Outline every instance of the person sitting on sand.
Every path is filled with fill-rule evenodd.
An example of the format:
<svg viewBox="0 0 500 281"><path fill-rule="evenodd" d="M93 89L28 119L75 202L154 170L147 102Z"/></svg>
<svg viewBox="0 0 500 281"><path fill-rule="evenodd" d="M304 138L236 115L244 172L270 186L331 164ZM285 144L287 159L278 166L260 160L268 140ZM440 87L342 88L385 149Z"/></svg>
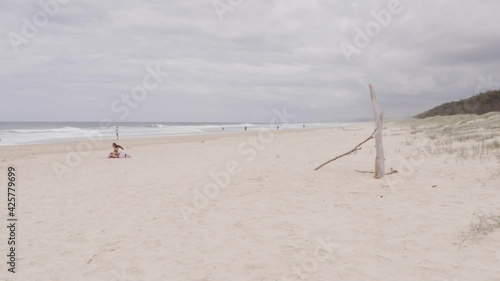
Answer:
<svg viewBox="0 0 500 281"><path fill-rule="evenodd" d="M112 144L113 150L113 152L109 154L109 158L121 158L120 153L122 150L123 152L123 154L126 155L123 148L119 145L115 143ZM125 157L124 155L123 159Z"/></svg>

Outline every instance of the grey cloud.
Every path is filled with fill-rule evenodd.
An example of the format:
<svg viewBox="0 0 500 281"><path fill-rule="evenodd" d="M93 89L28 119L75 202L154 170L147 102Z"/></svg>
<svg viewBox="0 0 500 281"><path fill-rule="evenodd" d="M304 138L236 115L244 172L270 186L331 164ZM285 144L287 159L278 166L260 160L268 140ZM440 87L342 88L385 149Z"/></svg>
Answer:
<svg viewBox="0 0 500 281"><path fill-rule="evenodd" d="M500 44L497 34L500 28L496 13L500 5L499 1L413 1L401 0L403 12L392 19L360 54L355 54L351 63L347 62L339 46L342 42L352 43L357 27L362 28L373 19L372 12L385 9L389 0L365 1L246 0L225 15L225 21L220 20L211 1L127 1L71 1L25 45L20 46L20 53L15 55L7 37L8 32L21 33L21 17L30 18L39 8L38 1L15 2L4 1L0 10L0 33L3 39L0 43L0 86L0 120L56 120L65 121L82 120L97 121L106 116L117 117L110 109L111 101L125 94L141 81L147 66L159 64L171 74L125 121L266 121L273 107L286 106L296 111L299 119L310 121L371 117L367 83L373 82L387 117L408 116L443 102L472 95L480 82L478 77L492 75L500 80L499 48ZM20 110L15 110L12 104L19 105Z"/></svg>

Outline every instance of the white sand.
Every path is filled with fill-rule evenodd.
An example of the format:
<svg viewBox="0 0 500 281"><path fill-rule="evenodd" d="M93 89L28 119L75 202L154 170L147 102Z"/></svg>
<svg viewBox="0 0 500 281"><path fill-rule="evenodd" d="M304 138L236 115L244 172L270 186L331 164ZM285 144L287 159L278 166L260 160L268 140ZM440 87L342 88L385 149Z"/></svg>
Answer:
<svg viewBox="0 0 500 281"><path fill-rule="evenodd" d="M130 140L120 142L134 158L128 159L105 159L111 144L103 141L76 167L68 171L60 182L53 169L54 162L65 163L66 145L39 145L16 147L0 147L2 174L0 181L5 186L5 171L8 164L17 166L19 181L18 273L14 276L6 273L6 235L1 231L0 281L6 275L12 280L177 280L215 281L236 280L406 280L500 280L500 229L465 242L459 251L459 235L468 229L474 212L480 210L487 214L500 215L499 149L487 159L460 159L453 155L438 154L432 155L418 154L419 142L427 140L422 133L416 134L413 143L407 145L411 134L397 125L389 125L385 133L386 166L397 169L401 172L376 181L371 174L358 173L354 170L373 170L375 156L374 141L370 141L357 153L338 160L317 171L313 170L321 163L352 148L372 133L373 124L355 125L353 132L334 129L285 131L275 132L272 142L259 145L255 159L249 161L251 150L245 143L257 133ZM203 202L195 192L214 182L209 174L224 171L229 163L237 163L241 173L230 176L230 184L218 190L208 190L210 198ZM0 196L0 206L6 206L6 194ZM413 163L409 171L402 168L403 163ZM4 225L6 216L2 210L0 218Z"/></svg>

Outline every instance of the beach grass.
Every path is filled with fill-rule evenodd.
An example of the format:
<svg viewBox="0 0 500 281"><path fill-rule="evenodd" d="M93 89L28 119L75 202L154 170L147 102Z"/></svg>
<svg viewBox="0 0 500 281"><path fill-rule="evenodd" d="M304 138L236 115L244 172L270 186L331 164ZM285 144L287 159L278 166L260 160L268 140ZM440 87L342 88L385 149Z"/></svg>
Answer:
<svg viewBox="0 0 500 281"><path fill-rule="evenodd" d="M402 134L406 133L404 144L407 146L413 146L416 141L425 142L423 153L430 155L440 155L442 154L453 155L460 159L500 159L500 112L493 112L483 115L469 115L441 116L431 117L424 119L410 119L392 123L401 129L397 134Z"/></svg>

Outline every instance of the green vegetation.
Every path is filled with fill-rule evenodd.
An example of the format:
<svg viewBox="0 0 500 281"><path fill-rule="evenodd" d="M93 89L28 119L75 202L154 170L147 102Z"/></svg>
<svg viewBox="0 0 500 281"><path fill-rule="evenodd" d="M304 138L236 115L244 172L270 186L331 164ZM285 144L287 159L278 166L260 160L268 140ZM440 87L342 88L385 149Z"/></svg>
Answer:
<svg viewBox="0 0 500 281"><path fill-rule="evenodd" d="M500 90L496 90L479 94L463 100L445 103L415 116L417 118L425 118L435 116L442 116L462 114L476 114L481 115L490 112L496 111L500 111Z"/></svg>

